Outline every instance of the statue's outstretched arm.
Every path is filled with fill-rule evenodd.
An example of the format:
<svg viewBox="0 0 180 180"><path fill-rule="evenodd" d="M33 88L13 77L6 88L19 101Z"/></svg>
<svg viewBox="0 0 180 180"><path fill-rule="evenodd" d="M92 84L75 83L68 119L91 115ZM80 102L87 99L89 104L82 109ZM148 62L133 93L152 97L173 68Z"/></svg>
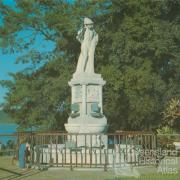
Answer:
<svg viewBox="0 0 180 180"><path fill-rule="evenodd" d="M83 41L83 37L84 31L83 33L84 28L81 28L78 32L76 38L80 43Z"/></svg>

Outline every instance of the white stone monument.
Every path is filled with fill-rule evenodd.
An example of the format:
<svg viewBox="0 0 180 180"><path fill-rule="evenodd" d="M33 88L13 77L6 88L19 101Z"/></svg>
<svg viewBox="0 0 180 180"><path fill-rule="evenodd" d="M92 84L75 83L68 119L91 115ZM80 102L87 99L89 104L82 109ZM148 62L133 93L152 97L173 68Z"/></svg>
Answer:
<svg viewBox="0 0 180 180"><path fill-rule="evenodd" d="M77 134L86 133L86 134L93 133L91 134L105 133L107 129L107 120L103 113L103 104L102 91L103 87L106 83L101 76L101 74L96 74L94 71L94 58L95 48L97 44L98 40L98 35L93 28L93 24L92 20L88 18L84 18L84 27L78 31L78 34L76 38L80 41L81 45L81 52L78 61L76 71L73 75L73 77L69 83L71 89L72 95L71 110L71 114L68 119L68 123L65 124L65 129L70 133L79 133ZM90 139L89 135L86 140L86 145L90 145L90 140L92 146L99 146L103 144L106 145L107 143L107 139L104 135L104 139L100 141L98 135ZM81 146L85 145L84 139L79 137L78 141L78 145Z"/></svg>

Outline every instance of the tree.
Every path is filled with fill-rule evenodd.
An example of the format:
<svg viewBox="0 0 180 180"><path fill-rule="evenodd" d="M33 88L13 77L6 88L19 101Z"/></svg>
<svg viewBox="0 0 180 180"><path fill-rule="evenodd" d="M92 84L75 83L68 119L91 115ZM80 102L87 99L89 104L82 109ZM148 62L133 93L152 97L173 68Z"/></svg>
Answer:
<svg viewBox="0 0 180 180"><path fill-rule="evenodd" d="M171 99L167 105L166 108L163 113L164 119L164 124L169 126L169 127L173 128L177 130L179 130L180 124L180 100L178 99Z"/></svg>
<svg viewBox="0 0 180 180"><path fill-rule="evenodd" d="M8 80L1 83L10 88L10 93L7 97L6 102L4 109L14 117L17 119L17 123L23 127L36 126L42 126L46 129L53 129L59 127L61 130L65 122L68 114L65 111L61 112L58 111L58 107L64 100L67 104L71 100L67 98L69 98L70 90L67 83L70 78L71 71L71 66L64 63L56 63L61 60L55 60L57 61L52 61L45 66L34 73L29 75L30 74L18 73L13 76L15 81L10 84Z"/></svg>
<svg viewBox="0 0 180 180"><path fill-rule="evenodd" d="M103 66L103 74L107 74L106 78L109 85L104 88L112 95L106 96L109 106L106 106L109 117L108 119L113 119L112 124L114 129L118 127L128 129L146 129L153 128L162 122L162 116L160 112L163 111L165 103L173 96L178 97L180 93L178 80L179 76L179 54L178 50L180 37L177 31L180 28L178 23L180 15L179 12L180 5L179 1L162 1L158 2L150 1L116 1L112 1L110 15L106 16L108 23L108 28L104 35L103 39L107 39L110 41L103 46L106 51L104 59L108 59L108 61L105 69ZM110 75L112 72L115 81L113 81ZM111 105L113 113L109 111ZM111 67L110 74L107 70Z"/></svg>

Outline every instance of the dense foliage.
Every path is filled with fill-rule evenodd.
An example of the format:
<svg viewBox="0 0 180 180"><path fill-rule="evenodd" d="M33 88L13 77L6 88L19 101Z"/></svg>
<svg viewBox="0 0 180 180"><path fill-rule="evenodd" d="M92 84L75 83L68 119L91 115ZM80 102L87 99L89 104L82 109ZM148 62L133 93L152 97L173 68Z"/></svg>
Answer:
<svg viewBox="0 0 180 180"><path fill-rule="evenodd" d="M5 124L10 123L14 123L14 120L7 114L1 110L0 111L0 124L2 124L7 123Z"/></svg>
<svg viewBox="0 0 180 180"><path fill-rule="evenodd" d="M68 110L67 106L70 102L70 89L67 83L75 69L76 64L80 50L80 45L75 38L77 30L81 23L82 18L86 16L92 18L96 24L95 28L100 37L95 56L95 68L97 73L101 73L103 77L107 82L104 88L104 111L110 125L110 130L122 129L135 130L145 130L155 128L162 124L163 120L162 113L171 98L180 98L180 51L180 0L169 1L169 0L156 1L140 0L78 0L74 1L56 0L16 0L16 7L12 8L2 3L0 5L0 13L3 19L3 23L0 27L0 42L1 47L5 53L22 52L23 56L17 59L18 62L25 63L31 62L32 67L16 74L12 74L14 81L2 81L0 84L10 89L6 97L6 101L5 108L7 112L18 119L18 123L23 126L38 125L44 125L51 129L63 129L63 123L67 120L68 114ZM55 48L50 52L43 53L32 45L36 42L38 36L42 36L45 40L54 42Z"/></svg>

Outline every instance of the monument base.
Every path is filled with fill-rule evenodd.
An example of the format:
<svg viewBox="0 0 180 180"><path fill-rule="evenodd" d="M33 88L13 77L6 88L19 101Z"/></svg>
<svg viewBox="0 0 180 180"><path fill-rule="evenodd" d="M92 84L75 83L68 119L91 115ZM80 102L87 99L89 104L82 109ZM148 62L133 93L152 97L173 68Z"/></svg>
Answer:
<svg viewBox="0 0 180 180"><path fill-rule="evenodd" d="M65 129L66 129L68 133L81 134L81 133L83 134L87 133L85 134L94 134L103 133L106 128L107 130L107 125L105 124L79 124L75 123L77 124L65 124Z"/></svg>
<svg viewBox="0 0 180 180"><path fill-rule="evenodd" d="M83 118L81 117L73 118L69 117L68 122L69 123L65 124L65 130L66 128L67 132L73 134L68 137L68 140L73 140L71 141L77 142L77 146L99 147L106 147L107 145L107 136L102 134L106 132L108 127L106 118L104 117L99 119L88 116ZM76 135L73 135L74 134Z"/></svg>
<svg viewBox="0 0 180 180"><path fill-rule="evenodd" d="M108 141L107 135L103 134L75 134L77 135L71 134L73 135L68 135L67 139L69 140L67 141L77 144L75 145L78 149L79 147L82 148L88 148L105 149L103 148L107 149Z"/></svg>

